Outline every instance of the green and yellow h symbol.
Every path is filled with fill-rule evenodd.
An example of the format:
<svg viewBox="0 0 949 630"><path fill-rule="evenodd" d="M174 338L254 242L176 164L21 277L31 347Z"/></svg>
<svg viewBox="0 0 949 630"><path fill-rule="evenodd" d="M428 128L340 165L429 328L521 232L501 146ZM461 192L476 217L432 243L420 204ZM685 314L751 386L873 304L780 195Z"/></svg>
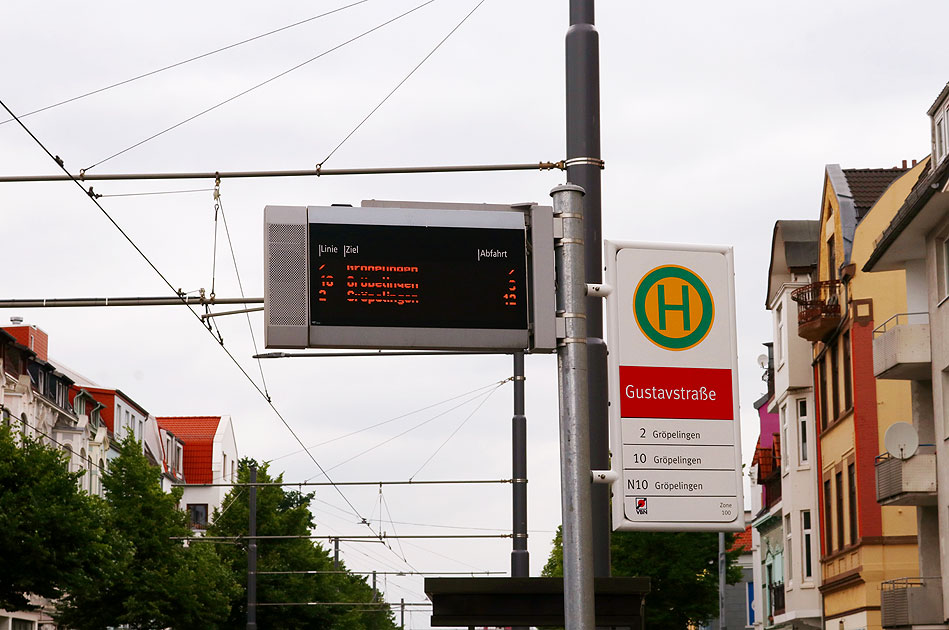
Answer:
<svg viewBox="0 0 949 630"><path fill-rule="evenodd" d="M680 304L667 304L665 297L665 286L661 283L657 285L658 295L658 304L659 326L660 330L666 330L667 326L666 315L667 311L681 311L683 319L683 330L687 331L691 330L690 319L689 294L689 288L687 284L681 285L681 292L682 296Z"/></svg>

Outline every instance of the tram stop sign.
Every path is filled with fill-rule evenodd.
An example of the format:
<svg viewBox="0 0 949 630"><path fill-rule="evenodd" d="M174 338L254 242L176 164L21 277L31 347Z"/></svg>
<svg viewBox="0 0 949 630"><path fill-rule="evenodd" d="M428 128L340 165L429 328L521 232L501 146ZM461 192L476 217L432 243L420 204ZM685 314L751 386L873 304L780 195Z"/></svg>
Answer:
<svg viewBox="0 0 949 630"><path fill-rule="evenodd" d="M613 528L617 530L680 531L740 531L744 529L737 379L737 354L733 255L730 247L633 243L606 241L607 282L614 288L607 300L611 445L614 469L620 473L613 485Z"/></svg>

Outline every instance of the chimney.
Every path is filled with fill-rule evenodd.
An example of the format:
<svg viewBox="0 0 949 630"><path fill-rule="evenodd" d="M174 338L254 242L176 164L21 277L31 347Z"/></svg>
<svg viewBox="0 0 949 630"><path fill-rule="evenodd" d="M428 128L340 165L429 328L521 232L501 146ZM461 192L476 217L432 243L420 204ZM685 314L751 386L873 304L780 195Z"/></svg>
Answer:
<svg viewBox="0 0 949 630"><path fill-rule="evenodd" d="M907 168L907 160L903 159L905 160L902 160L902 168L905 169Z"/></svg>
<svg viewBox="0 0 949 630"><path fill-rule="evenodd" d="M917 161L918 160L914 159L912 161L912 165L914 168L917 164Z"/></svg>

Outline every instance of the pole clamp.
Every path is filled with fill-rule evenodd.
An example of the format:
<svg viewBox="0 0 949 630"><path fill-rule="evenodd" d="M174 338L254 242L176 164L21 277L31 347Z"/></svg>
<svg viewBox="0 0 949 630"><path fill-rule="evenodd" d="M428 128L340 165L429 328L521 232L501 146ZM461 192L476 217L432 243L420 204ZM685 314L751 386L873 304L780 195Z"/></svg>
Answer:
<svg viewBox="0 0 949 630"><path fill-rule="evenodd" d="M588 283L586 286L586 295L593 297L602 297L604 298L608 296L613 292L613 288L611 285L603 283L598 284L596 283Z"/></svg>
<svg viewBox="0 0 949 630"><path fill-rule="evenodd" d="M601 158L585 157L576 157L565 160L564 163L566 167L581 165L592 165L597 166L601 169L605 169L605 163Z"/></svg>
<svg viewBox="0 0 949 630"><path fill-rule="evenodd" d="M591 470L592 480L593 484L611 484L620 478L617 471L613 470Z"/></svg>

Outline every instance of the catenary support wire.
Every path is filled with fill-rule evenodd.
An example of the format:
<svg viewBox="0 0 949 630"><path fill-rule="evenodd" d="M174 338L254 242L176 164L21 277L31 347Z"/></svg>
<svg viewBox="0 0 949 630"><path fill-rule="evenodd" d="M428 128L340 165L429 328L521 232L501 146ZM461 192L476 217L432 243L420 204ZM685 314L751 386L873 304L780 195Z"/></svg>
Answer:
<svg viewBox="0 0 949 630"><path fill-rule="evenodd" d="M335 46L328 49L315 56L246 89L173 125L153 134L82 169L83 173L96 167L169 132L247 94L260 88L339 49L360 39L436 1L437 0L427 0L427 1Z"/></svg>
<svg viewBox="0 0 949 630"><path fill-rule="evenodd" d="M265 400L275 414L297 442L305 449L310 458L328 481L332 480L319 462L306 447L303 441L276 407L272 401L250 376L229 350L221 343L222 349L244 376ZM180 291L176 291L165 275L161 272L144 252L105 209L97 199L87 193L90 199L108 220L120 233L153 270L178 297L182 298ZM14 113L1 98L0 104L7 112L34 141L63 171L80 189L86 192L77 178L70 173L61 159L51 153L47 148L37 137ZM371 532L375 533L371 526L360 514L358 510L337 485L333 487L349 506L353 513ZM193 316L200 322L200 316L188 305Z"/></svg>
<svg viewBox="0 0 949 630"><path fill-rule="evenodd" d="M21 119L97 94L128 84L133 82L213 55L307 23L364 3L369 0L359 0L345 6L304 19L234 43L149 71L115 83L24 113L19 115ZM15 121L13 117L0 121L0 125Z"/></svg>
<svg viewBox="0 0 949 630"><path fill-rule="evenodd" d="M480 0L468 14L453 28L448 33L378 104L331 150L329 154L321 161L319 166L321 166L331 158L342 146L349 139L367 122L372 115L386 103L389 99L427 60L459 29L484 2L486 0Z"/></svg>

